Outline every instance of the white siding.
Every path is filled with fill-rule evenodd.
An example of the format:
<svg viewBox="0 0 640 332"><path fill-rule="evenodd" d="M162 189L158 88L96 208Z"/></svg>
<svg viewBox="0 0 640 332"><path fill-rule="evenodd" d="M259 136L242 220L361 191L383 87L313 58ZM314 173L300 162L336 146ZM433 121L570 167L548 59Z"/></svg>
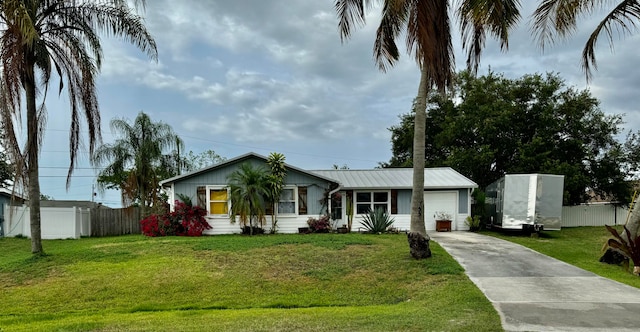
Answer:
<svg viewBox="0 0 640 332"><path fill-rule="evenodd" d="M208 222L213 228L204 232L203 234L208 235L231 234L237 234L241 233L241 223L238 221L232 224L229 217L205 217ZM285 234L298 233L298 228L303 227L308 227L307 220L309 217L313 217L317 218L319 216L313 215L299 215L295 216L278 216L277 233ZM272 229L271 216L267 216L266 221L263 228L267 234Z"/></svg>
<svg viewBox="0 0 640 332"><path fill-rule="evenodd" d="M403 232L410 230L410 214L398 214L391 217L395 219L392 227L395 227L398 231ZM451 218L456 220L452 224L452 230L468 230L469 228L465 224L465 220L468 214L459 214L461 213L453 215L455 217ZM354 218L352 230L355 232L364 230L360 224L361 219ZM431 222L432 223L427 222L425 226L428 233L429 232L435 232L435 221Z"/></svg>

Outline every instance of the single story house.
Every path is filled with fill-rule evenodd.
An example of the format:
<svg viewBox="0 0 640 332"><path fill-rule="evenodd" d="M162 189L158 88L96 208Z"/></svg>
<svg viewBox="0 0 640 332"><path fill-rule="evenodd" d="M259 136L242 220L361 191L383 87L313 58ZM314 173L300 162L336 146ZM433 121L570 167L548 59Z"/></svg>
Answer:
<svg viewBox="0 0 640 332"><path fill-rule="evenodd" d="M336 227L347 224L347 199L351 199L354 212L352 232L361 229L360 222L364 214L371 209L382 208L389 212L395 220L394 227L401 230L408 230L410 225L411 196L412 188L412 168L398 168L363 170L305 170L286 164L287 174L284 188L278 207L278 233L297 233L299 227L306 227L308 218L330 213ZM227 177L237 169L241 164L246 163L267 168L266 157L255 153L248 153L218 164L161 181L163 187L169 195L169 203L173 208L173 203L181 194L191 198L193 203L206 208L208 212L206 219L213 228L204 234L221 234L240 233L239 223L231 223L228 212L230 205ZM425 168L425 185L424 189L425 207L425 225L428 232L436 229L436 213L445 213L451 216L453 230L466 230L465 218L470 215L471 205L471 192L478 185L451 168ZM271 228L271 218L268 217L265 227L267 231ZM327 196L332 198L327 203Z"/></svg>

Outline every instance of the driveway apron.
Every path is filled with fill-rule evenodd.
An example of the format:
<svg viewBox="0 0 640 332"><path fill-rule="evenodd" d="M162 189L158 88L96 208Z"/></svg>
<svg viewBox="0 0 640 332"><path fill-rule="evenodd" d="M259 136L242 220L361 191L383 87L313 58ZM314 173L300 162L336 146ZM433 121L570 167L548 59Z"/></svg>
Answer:
<svg viewBox="0 0 640 332"><path fill-rule="evenodd" d="M468 276L492 303L500 315L503 328L507 331L640 331L640 289L635 288L591 273L511 242L471 232L430 233L431 239L439 244L464 267Z"/></svg>

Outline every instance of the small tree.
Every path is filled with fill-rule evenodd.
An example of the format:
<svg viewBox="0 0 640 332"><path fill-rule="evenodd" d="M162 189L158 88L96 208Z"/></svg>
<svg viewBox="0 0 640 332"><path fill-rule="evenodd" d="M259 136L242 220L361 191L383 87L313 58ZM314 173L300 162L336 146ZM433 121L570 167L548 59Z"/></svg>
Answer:
<svg viewBox="0 0 640 332"><path fill-rule="evenodd" d="M253 235L254 227L262 227L265 220L265 197L269 196L267 184L267 171L261 167L254 167L248 163L243 163L237 170L229 175L228 179L230 190L230 197L231 203L230 216L232 223L238 218L242 224L243 229L248 226L250 235Z"/></svg>
<svg viewBox="0 0 640 332"><path fill-rule="evenodd" d="M287 172L285 165L285 156L280 153L273 152L268 156L267 163L270 168L270 173L267 177L267 183L268 195L267 199L272 208L271 219L272 217L272 228L271 232L275 233L277 229L277 225L278 203L284 186L284 182Z"/></svg>

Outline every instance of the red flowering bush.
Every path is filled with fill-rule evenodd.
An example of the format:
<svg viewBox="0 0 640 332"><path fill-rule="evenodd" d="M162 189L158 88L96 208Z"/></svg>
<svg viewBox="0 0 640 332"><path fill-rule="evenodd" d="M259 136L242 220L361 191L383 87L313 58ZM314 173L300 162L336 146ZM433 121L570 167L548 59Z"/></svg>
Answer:
<svg viewBox="0 0 640 332"><path fill-rule="evenodd" d="M140 221L141 225L141 230L144 235L154 237L158 236L162 236L175 235L175 229L171 222L168 218L168 214L160 215L153 214Z"/></svg>
<svg viewBox="0 0 640 332"><path fill-rule="evenodd" d="M331 227L330 220L329 216L325 215L324 215L317 219L312 217L308 217L307 224L308 224L311 231L311 232L318 233L327 233L330 231Z"/></svg>
<svg viewBox="0 0 640 332"><path fill-rule="evenodd" d="M188 205L176 200L173 212L160 215L151 215L141 221L142 234L149 236L167 236L171 235L186 236L201 236L204 230L211 229L211 227L204 217L208 212L201 207Z"/></svg>

